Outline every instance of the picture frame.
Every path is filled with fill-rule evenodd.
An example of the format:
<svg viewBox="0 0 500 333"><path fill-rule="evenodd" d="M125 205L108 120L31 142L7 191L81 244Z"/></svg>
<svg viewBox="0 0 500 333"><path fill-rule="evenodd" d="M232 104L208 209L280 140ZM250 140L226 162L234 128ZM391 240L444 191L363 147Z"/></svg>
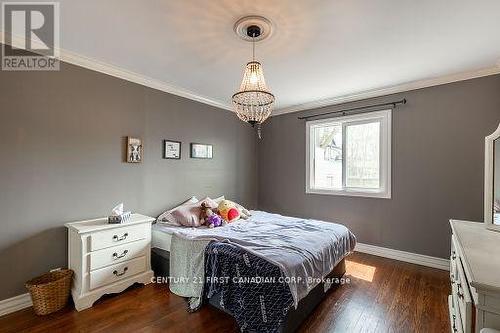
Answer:
<svg viewBox="0 0 500 333"><path fill-rule="evenodd" d="M128 163L141 163L143 159L143 146L142 141L140 138L132 137L127 137L126 161Z"/></svg>
<svg viewBox="0 0 500 333"><path fill-rule="evenodd" d="M175 159L180 160L181 158L181 148L182 144L180 141L168 140L163 140L163 158L166 159Z"/></svg>
<svg viewBox="0 0 500 333"><path fill-rule="evenodd" d="M213 146L212 144L192 143L190 145L190 156L191 158L202 159L212 159L213 157Z"/></svg>

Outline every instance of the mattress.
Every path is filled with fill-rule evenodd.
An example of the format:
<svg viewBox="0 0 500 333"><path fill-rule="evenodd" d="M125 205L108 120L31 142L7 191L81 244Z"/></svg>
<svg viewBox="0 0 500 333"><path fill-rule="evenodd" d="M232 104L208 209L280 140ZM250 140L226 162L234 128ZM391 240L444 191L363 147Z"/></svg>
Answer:
<svg viewBox="0 0 500 333"><path fill-rule="evenodd" d="M152 248L157 248L166 251L170 252L171 248L172 236L174 233L179 232L190 234L196 234L203 230L208 228L204 226L197 228L188 227L180 226L176 226L158 222L152 225Z"/></svg>
<svg viewBox="0 0 500 333"><path fill-rule="evenodd" d="M171 226L160 223L157 223L152 226L152 248L157 248L166 251L170 253L172 234L176 231L174 230L182 227Z"/></svg>

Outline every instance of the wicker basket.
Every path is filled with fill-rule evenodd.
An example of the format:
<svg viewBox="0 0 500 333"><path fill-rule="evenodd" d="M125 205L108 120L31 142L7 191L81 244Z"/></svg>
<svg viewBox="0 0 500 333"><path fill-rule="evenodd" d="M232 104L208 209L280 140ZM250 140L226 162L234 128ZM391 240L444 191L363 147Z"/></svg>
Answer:
<svg viewBox="0 0 500 333"><path fill-rule="evenodd" d="M72 281L73 271L68 269L63 269L56 271L50 272L26 282L25 286L30 292L33 303L34 312L38 315L46 315L62 309L67 303L69 296Z"/></svg>

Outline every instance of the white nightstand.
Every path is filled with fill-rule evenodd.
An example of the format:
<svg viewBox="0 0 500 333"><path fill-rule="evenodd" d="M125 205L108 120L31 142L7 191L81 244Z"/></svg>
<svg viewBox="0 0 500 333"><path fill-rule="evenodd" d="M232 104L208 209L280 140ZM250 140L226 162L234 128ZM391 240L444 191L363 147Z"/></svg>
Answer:
<svg viewBox="0 0 500 333"><path fill-rule="evenodd" d="M138 214L133 214L128 222L121 224L108 224L106 218L75 222L64 224L68 229L68 267L74 271L72 294L76 309L80 311L90 307L98 299L105 294L120 292L135 283L149 284L153 275L150 262L151 250L151 223L156 219Z"/></svg>

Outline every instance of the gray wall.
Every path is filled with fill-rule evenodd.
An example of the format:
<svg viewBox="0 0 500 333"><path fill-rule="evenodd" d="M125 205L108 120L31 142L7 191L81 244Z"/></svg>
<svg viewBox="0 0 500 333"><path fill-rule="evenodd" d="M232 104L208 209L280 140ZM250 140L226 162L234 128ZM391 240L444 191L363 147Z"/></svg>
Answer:
<svg viewBox="0 0 500 333"><path fill-rule="evenodd" d="M343 223L353 230L360 242L396 249L445 258L449 256L450 230L447 220L451 218L482 221L483 212L484 137L493 132L500 122L500 75L433 87L344 105L273 117L264 127L264 139L259 145L259 208L292 216L309 217ZM393 114L392 199L381 199L305 194L305 123L296 116L354 106L394 100L408 98L408 104L397 109Z"/></svg>
<svg viewBox="0 0 500 333"><path fill-rule="evenodd" d="M114 205L123 201L126 209L154 216L194 194L201 196L223 194L254 208L257 200L256 179L256 142L254 132L232 113L81 68L63 64L60 72L0 72L0 98L2 102L0 126L0 149L2 153L0 179L0 300L27 292L22 285L25 281L49 269L66 265L66 232L63 226L64 222L106 215ZM128 164L123 162L124 139L127 135L143 137L145 147L144 161L140 164ZM189 159L189 142L210 143L214 145L214 160ZM162 139L182 140L182 157L180 161L162 159Z"/></svg>

